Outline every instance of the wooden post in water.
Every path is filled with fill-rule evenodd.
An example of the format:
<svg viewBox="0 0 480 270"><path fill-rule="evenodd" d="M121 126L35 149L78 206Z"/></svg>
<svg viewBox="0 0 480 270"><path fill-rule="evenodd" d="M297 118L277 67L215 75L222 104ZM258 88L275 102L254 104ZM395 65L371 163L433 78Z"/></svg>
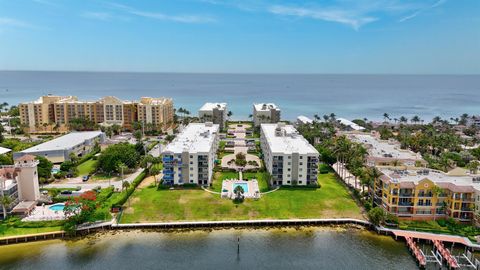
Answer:
<svg viewBox="0 0 480 270"><path fill-rule="evenodd" d="M237 237L237 255L241 254L240 253L240 239L241 238Z"/></svg>

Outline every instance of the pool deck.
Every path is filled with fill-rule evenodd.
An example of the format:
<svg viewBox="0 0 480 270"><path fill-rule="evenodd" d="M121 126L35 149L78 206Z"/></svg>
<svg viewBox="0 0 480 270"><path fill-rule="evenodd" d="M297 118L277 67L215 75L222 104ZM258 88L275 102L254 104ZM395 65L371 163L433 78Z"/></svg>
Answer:
<svg viewBox="0 0 480 270"><path fill-rule="evenodd" d="M258 183L255 179L247 181L243 180L238 180L232 179L230 180L224 180L222 184L222 188L221 197L223 198L227 198L231 199L235 197L234 190L234 185L243 184L241 185L246 184L248 188L248 190L244 192L244 197L247 198L257 199L260 198L260 195Z"/></svg>
<svg viewBox="0 0 480 270"><path fill-rule="evenodd" d="M30 215L22 219L22 221L43 221L60 220L64 220L65 216L63 210L57 210L57 211L50 209L50 205L45 205L43 206L36 206L35 208Z"/></svg>

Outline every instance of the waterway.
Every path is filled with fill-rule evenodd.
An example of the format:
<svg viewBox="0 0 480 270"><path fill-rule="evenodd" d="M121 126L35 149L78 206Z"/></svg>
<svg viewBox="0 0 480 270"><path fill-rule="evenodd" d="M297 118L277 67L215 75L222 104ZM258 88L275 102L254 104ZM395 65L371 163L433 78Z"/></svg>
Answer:
<svg viewBox="0 0 480 270"><path fill-rule="evenodd" d="M80 239L67 241L57 240L20 244L0 247L0 269L50 269L216 269L371 269L417 269L416 265L404 243L387 236L380 236L372 232L361 229L351 228L321 228L252 230L240 229L184 232L118 231L95 235Z"/></svg>

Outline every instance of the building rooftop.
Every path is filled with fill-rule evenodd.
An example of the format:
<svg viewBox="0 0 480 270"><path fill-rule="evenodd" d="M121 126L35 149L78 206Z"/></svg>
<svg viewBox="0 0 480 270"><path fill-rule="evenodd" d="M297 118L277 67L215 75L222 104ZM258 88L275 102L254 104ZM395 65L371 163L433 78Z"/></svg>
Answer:
<svg viewBox="0 0 480 270"><path fill-rule="evenodd" d="M162 105L167 103L168 102L172 101L172 99L170 98L163 97L157 98L147 97L143 97L140 99L140 103L142 104L151 105Z"/></svg>
<svg viewBox="0 0 480 270"><path fill-rule="evenodd" d="M84 142L85 141L96 137L104 133L100 131L88 131L86 132L73 132L65 135L46 142L32 147L25 150L21 151L21 153L32 153L44 151L64 150L69 149Z"/></svg>
<svg viewBox="0 0 480 270"><path fill-rule="evenodd" d="M11 149L6 148L2 147L0 147L0 155L1 155L11 152Z"/></svg>
<svg viewBox="0 0 480 270"><path fill-rule="evenodd" d="M365 128L360 126L357 124L347 119L343 118L337 118L336 120L340 122L340 123L353 129L354 130L358 131L365 130Z"/></svg>
<svg viewBox="0 0 480 270"><path fill-rule="evenodd" d="M200 109L199 111L211 111L216 108L220 110L225 110L227 105L227 103L205 103Z"/></svg>
<svg viewBox="0 0 480 270"><path fill-rule="evenodd" d="M412 151L408 150L404 150L400 148L400 144L394 140L385 141L375 137L371 134L367 134L349 133L347 136L353 141L365 145L369 153L370 157L379 158L391 158L401 160L422 160L421 155Z"/></svg>
<svg viewBox="0 0 480 270"><path fill-rule="evenodd" d="M433 182L441 188L447 188L459 192L473 192L474 189L480 190L480 175L476 175L465 173L462 175L453 175L431 169L405 170L398 170L390 168L381 168L380 170L384 175L382 176L383 180L388 180L394 183L399 183L401 188L412 188L422 180L427 179Z"/></svg>
<svg viewBox="0 0 480 270"><path fill-rule="evenodd" d="M162 153L168 152L179 153L183 152L196 153L205 153L210 151L215 139L215 134L217 134L219 130L219 125L210 123L191 123L186 127L185 127L179 135L169 144L165 147Z"/></svg>
<svg viewBox="0 0 480 270"><path fill-rule="evenodd" d="M302 123L306 124L310 124L313 123L313 120L310 118L306 116L302 115L301 115L297 117L297 120Z"/></svg>
<svg viewBox="0 0 480 270"><path fill-rule="evenodd" d="M293 153L306 154L312 154L319 155L318 151L302 136L298 132L292 125L285 125L282 123L277 124L261 124L261 128L263 133L264 134L272 152L277 153L289 154Z"/></svg>
<svg viewBox="0 0 480 270"><path fill-rule="evenodd" d="M259 104L254 104L254 107L256 111L270 111L272 109L280 110L280 108L276 105L273 103L257 103Z"/></svg>

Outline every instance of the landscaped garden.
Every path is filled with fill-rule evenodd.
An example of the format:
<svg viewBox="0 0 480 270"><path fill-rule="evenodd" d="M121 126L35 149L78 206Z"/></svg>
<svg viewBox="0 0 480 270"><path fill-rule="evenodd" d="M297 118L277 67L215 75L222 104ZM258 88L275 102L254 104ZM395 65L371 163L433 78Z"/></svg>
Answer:
<svg viewBox="0 0 480 270"><path fill-rule="evenodd" d="M213 194L196 187L177 187L173 190L167 189L158 189L153 186L135 191L123 213L121 223L172 221L229 220L264 219L322 218L362 218L361 209L351 197L347 190L335 177L333 173L319 175L320 188L290 187L283 187L276 191L264 195L258 200L246 200L240 204L234 204L231 200L223 199L217 194ZM223 173L216 179L238 178L237 173ZM217 190L221 183L215 182L212 189ZM256 173L259 182L264 182ZM244 173L244 179L249 177Z"/></svg>

